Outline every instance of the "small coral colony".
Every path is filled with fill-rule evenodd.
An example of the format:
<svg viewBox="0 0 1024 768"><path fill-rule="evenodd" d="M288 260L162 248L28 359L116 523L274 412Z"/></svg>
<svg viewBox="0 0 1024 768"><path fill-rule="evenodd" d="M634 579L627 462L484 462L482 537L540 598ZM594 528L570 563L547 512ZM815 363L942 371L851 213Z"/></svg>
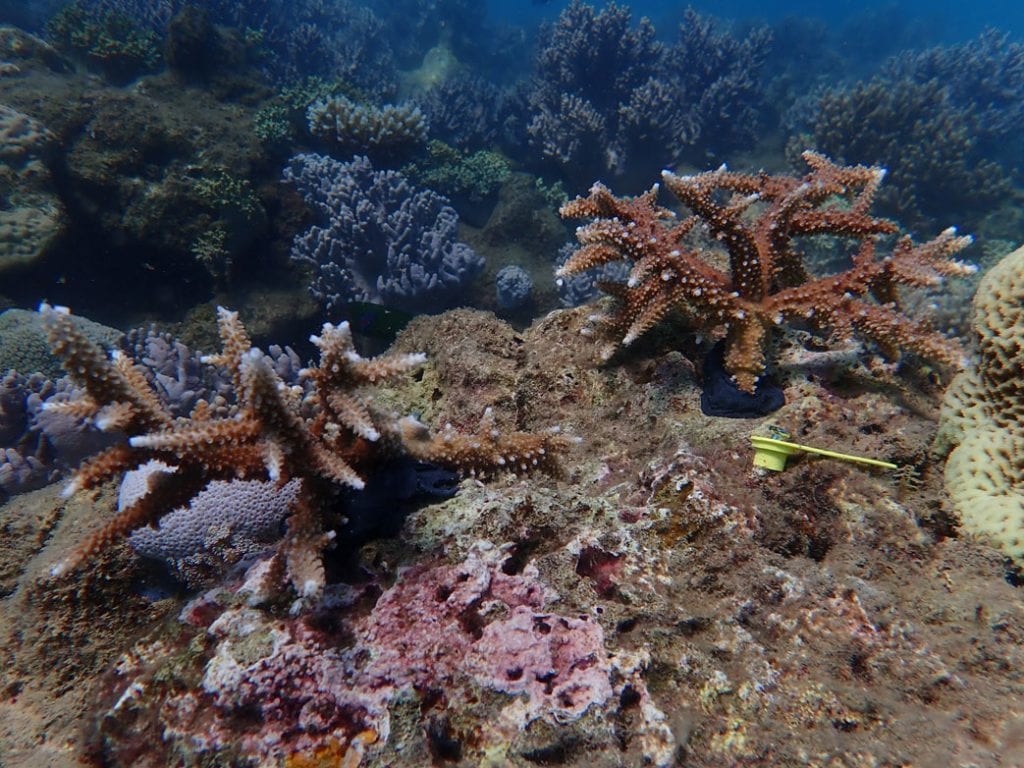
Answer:
<svg viewBox="0 0 1024 768"><path fill-rule="evenodd" d="M466 437L449 429L435 437L415 418L396 419L376 412L356 388L379 383L425 363L424 355L386 355L366 360L355 351L349 326L324 324L321 335L312 339L321 352L319 366L298 371L304 386L288 387L275 372L268 358L252 345L235 312L218 310L223 352L207 360L226 369L234 386L236 402L220 417L205 400L199 400L188 417L175 419L161 402L141 372L121 354L110 359L74 327L66 313L44 304L40 309L52 348L82 392L82 398L54 405L56 409L90 419L105 429L121 431L128 439L85 461L67 492L90 488L127 470L158 462L145 493L82 543L69 559L54 567L54 576L79 564L122 535L151 522L193 498L213 480L260 479L282 484L298 478L300 484L286 521L287 529L277 556L284 573L302 598L317 598L325 585L322 552L334 535L324 525L325 506L338 487L362 489L375 461L402 455L484 477L501 470L514 472L553 471L568 442L562 435L499 432L486 412L477 433Z"/></svg>
<svg viewBox="0 0 1024 768"><path fill-rule="evenodd" d="M479 2L400 0L384 4L77 0L69 5L4 11L18 26L0 27L0 310L0 494L13 501L63 478L68 500L119 488L118 503L100 501L75 542L42 554L47 570L17 589L66 590L75 600L101 602L111 556L162 562L175 584L160 600L182 600L181 622L208 630L201 682L167 684L152 720L185 763L216 754L232 765L353 765L388 740L402 688L442 699L459 673L521 702L472 738L449 739L450 720L430 719L431 761L459 761L463 743L496 750L533 721L563 725L612 700L633 704L644 764L670 765L681 748L643 678L651 653L608 652L600 623L578 606L559 615L543 609L556 596L527 556L548 534L522 533L530 546L479 541L440 566L446 522L422 523L439 537L428 545L361 528L424 494L437 504L469 489L527 487L521 510L549 492L606 494L616 462L658 465L664 446L597 445L581 430L580 395L500 382L556 379L610 392L649 361L660 372L678 354L703 429L724 436L740 416L762 431L787 400L829 387L829 398L925 396L939 435L915 471L945 473L942 504L966 532L1006 554L1010 569L1024 562L1021 492L1024 273L1019 215L1010 203L1024 167L1024 47L994 29L959 44L915 44L913 24L894 9L848 22L893 32L855 35L808 18L734 27L689 9L678 16L674 38L614 2L602 8L577 0L530 34L491 22ZM408 573L380 587L347 648L323 615L359 604L338 557L348 536L357 547L375 539ZM107 764L131 764L133 738L118 709L152 694L137 632L121 649L118 674L132 680L100 726ZM527 364L461 306L496 314L510 335L572 328L557 344L574 362ZM460 343L517 363L506 379L466 353L457 376L444 338L428 360L423 318L486 330ZM576 569L612 592L630 547L612 556L579 532ZM652 400L647 416L623 406L613 415L625 437L666 411ZM78 315L134 326L151 306L163 325L122 334ZM246 636L264 643L247 663L235 652ZM746 466L731 482L776 483ZM456 661L424 627L447 630ZM839 38L876 40L855 50L832 44ZM296 349L262 343L287 332ZM536 749L534 764L560 762ZM409 381L433 394L408 396Z"/></svg>

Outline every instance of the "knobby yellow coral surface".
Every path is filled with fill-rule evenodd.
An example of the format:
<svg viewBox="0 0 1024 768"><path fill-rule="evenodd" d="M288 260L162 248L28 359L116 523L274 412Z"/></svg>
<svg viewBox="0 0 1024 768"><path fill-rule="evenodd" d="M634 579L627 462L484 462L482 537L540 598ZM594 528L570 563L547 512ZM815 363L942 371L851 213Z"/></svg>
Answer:
<svg viewBox="0 0 1024 768"><path fill-rule="evenodd" d="M978 365L963 372L952 383L944 399L936 448L941 454L955 444L945 466L945 486L965 529L997 547L1020 564L1024 564L1024 248L1020 248L1004 258L983 277L974 299L974 329L978 339L980 354Z"/></svg>

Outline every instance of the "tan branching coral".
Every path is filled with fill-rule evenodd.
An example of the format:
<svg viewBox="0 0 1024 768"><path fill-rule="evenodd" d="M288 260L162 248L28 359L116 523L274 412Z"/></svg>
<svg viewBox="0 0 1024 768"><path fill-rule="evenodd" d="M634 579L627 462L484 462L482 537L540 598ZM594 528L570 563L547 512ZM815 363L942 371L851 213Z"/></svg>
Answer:
<svg viewBox="0 0 1024 768"><path fill-rule="evenodd" d="M295 478L302 481L287 522L287 533L277 553L285 559L287 577L302 598L315 598L324 586L323 552L335 535L325 523L328 503L340 487L362 488L376 461L399 455L435 462L465 474L487 476L502 472L558 471L558 460L570 441L557 433L499 433L490 414L485 415L479 435L463 436L447 429L438 437L414 420L379 413L362 389L408 372L426 362L422 354L387 354L368 360L356 352L348 325L325 324L320 335L311 338L320 351L320 365L299 372L307 386L286 386L261 350L253 347L236 313L218 309L223 352L204 359L230 371L237 401L226 417L215 418L209 405L200 401L188 418L173 418L128 359L117 355L111 360L74 328L67 312L44 305L40 308L52 347L73 380L85 390L84 400L68 407L102 425L124 432L129 439L84 463L68 490L92 487L123 472L157 459L173 469L153 474L148 492L125 508L54 569L55 576L79 565L116 540L184 504L214 480L257 479L285 483Z"/></svg>
<svg viewBox="0 0 1024 768"><path fill-rule="evenodd" d="M618 300L617 310L607 319L620 344L629 345L675 308L684 308L699 330L726 329L725 366L740 388L751 393L766 367L766 349L772 329L787 321L801 322L844 339L854 334L874 341L890 359L905 349L957 369L963 354L954 342L899 312L898 285L934 287L947 276L971 274L974 268L951 259L972 240L949 229L927 243L917 244L904 235L884 258L876 253L878 236L896 233L896 224L868 213L885 172L879 168L837 165L815 152L802 155L812 170L802 178L732 173L724 168L688 177L663 171L663 184L694 214L678 222L671 211L657 204L658 185L637 198L617 198L604 186L596 183L588 196L571 201L561 208L562 217L594 219L576 231L582 247L556 272L560 278L623 259L634 263L627 283L601 286ZM857 242L850 270L823 277L809 275L798 238L825 234ZM720 269L684 242L699 223L723 246L728 256L728 271Z"/></svg>

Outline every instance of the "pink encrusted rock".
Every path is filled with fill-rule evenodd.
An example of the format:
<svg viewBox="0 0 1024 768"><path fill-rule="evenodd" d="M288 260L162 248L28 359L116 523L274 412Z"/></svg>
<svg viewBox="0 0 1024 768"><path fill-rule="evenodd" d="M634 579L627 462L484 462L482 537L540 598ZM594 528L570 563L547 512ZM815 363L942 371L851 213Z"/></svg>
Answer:
<svg viewBox="0 0 1024 768"><path fill-rule="evenodd" d="M526 720L546 716L560 723L576 719L590 706L606 701L613 693L609 678L610 669L601 627L584 616L573 618L537 612L526 606L518 606L507 619L493 622L484 628L482 637L472 645L466 666L481 685L509 694L527 694Z"/></svg>
<svg viewBox="0 0 1024 768"><path fill-rule="evenodd" d="M390 733L390 704L403 690L442 690L454 700L465 699L475 685L521 698L510 702L508 722L514 730L538 719L564 723L580 717L589 707L612 698L611 665L600 626L585 616L562 616L542 610L550 598L532 564L518 574L503 573L504 551L482 542L461 564L410 567L379 599L371 612L346 627L354 641L349 645L303 617L281 618L252 607L227 607L210 593L182 616L193 625L210 616L206 632L214 645L199 689L169 697L163 709L164 733L203 751L233 745L246 757L276 761L291 754L310 752L332 742L346 744L368 729L386 743ZM343 615L358 595L332 594L333 610ZM262 575L261 566L254 566L240 592Z"/></svg>
<svg viewBox="0 0 1024 768"><path fill-rule="evenodd" d="M519 575L507 575L500 569L502 555L496 550L473 552L467 560L456 566L411 569L378 602L368 621L363 640L375 656L365 675L390 681L396 688L433 686L451 681L461 674L472 676L478 684L499 692L528 695L522 724L541 717L562 722L580 717L590 705L606 701L612 694L602 628L584 616L575 618L542 612L546 596L535 568L529 566Z"/></svg>
<svg viewBox="0 0 1024 768"><path fill-rule="evenodd" d="M379 599L363 630L363 642L373 649L374 659L365 674L392 681L396 688L436 685L451 678L489 621L488 614L500 609L524 606L539 609L545 602L544 588L536 579L535 569L526 571L521 575L506 575L499 568L501 558L495 550L482 553L473 552L465 562L455 566L418 567L407 570L400 580Z"/></svg>
<svg viewBox="0 0 1024 768"><path fill-rule="evenodd" d="M343 744L367 728L387 734L387 693L353 685L356 671L348 654L325 646L328 637L305 626L301 620L279 621L261 611L250 608L232 608L223 612L207 629L208 635L216 640L214 654L207 663L200 689L169 697L163 709L164 734L187 743L201 752L233 747L248 758L274 762L287 755L312 751L332 741ZM240 723L239 714L257 715L249 725Z"/></svg>

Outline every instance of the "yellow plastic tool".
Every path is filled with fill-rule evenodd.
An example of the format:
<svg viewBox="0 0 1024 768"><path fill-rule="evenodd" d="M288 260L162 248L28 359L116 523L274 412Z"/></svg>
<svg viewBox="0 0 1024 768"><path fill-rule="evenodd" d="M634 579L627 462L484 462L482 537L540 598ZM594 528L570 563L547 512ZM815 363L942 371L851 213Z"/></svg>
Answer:
<svg viewBox="0 0 1024 768"><path fill-rule="evenodd" d="M751 441L755 449L754 466L774 471L784 471L788 457L800 451L845 461L890 469L899 469L897 464L859 456L850 455L791 442L785 439L789 434L777 429L772 429L773 436L751 436Z"/></svg>

